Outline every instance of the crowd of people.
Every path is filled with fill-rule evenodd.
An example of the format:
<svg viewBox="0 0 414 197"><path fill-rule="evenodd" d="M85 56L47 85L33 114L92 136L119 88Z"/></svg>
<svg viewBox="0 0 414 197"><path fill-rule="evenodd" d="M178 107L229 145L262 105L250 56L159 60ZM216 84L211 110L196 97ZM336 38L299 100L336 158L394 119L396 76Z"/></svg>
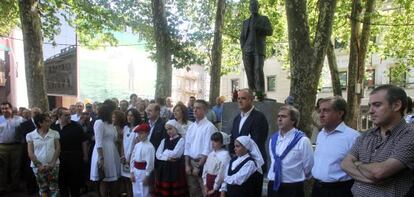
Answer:
<svg viewBox="0 0 414 197"><path fill-rule="evenodd" d="M13 113L12 105L6 101L1 104L0 130L0 190L3 194L18 189L20 174L24 177L29 195L37 192L42 196L80 196L83 191L94 189L102 196L176 196L249 197L262 196L264 176L267 180L267 196L305 197L304 182L313 179L312 197L384 196L413 196L414 132L413 124L405 122L405 113L411 110L411 104L404 90L392 85L384 85L376 88L370 93L369 110L374 127L361 133L346 125L347 105L345 100L338 96L319 99L313 116L318 118L314 126L320 130L314 148L305 133L298 128L301 115L295 106L294 99L279 108L276 121L278 129L268 140L269 126L266 116L253 105L254 95L248 88L237 91L237 100L240 112L235 113L230 133L220 132L224 99L220 96L213 107L203 100L192 97L186 105L180 101L172 105L171 98L158 98L152 101L140 99L135 93L130 96L130 101L113 99L106 100L102 103L77 103L69 108L61 107L46 113L37 108Z"/></svg>

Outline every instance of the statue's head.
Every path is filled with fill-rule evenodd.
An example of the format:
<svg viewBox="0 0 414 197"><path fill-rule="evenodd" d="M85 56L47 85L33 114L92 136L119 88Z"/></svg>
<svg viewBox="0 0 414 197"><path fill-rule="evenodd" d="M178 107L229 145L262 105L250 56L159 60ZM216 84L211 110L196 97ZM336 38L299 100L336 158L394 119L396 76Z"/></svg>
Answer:
<svg viewBox="0 0 414 197"><path fill-rule="evenodd" d="M250 0L250 11L252 15L258 14L259 6L259 4L257 0Z"/></svg>

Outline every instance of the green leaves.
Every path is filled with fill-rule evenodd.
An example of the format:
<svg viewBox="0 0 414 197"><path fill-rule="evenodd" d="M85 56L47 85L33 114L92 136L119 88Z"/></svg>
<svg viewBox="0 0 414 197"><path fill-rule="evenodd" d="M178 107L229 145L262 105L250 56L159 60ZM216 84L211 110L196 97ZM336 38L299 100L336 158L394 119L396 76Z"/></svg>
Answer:
<svg viewBox="0 0 414 197"><path fill-rule="evenodd" d="M15 0L1 0L0 3L0 36L8 36L15 27L19 24L19 19L18 21L19 15L17 1Z"/></svg>
<svg viewBox="0 0 414 197"><path fill-rule="evenodd" d="M382 28L387 30L382 32L382 39L381 53L384 58L392 58L397 61L397 65L395 69L394 68L394 73L389 73L392 75L399 75L395 73L402 72L407 72L410 67L414 66L414 43L411 41L414 37L414 24L412 19L414 18L414 0L398 0L393 3L390 7L389 11L382 13L382 19L384 19L379 22L383 24Z"/></svg>

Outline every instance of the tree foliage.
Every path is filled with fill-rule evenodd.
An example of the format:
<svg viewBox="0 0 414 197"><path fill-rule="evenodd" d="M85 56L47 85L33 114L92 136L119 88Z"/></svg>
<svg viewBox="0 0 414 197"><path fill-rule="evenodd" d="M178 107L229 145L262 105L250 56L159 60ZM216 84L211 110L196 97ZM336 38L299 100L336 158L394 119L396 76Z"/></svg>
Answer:
<svg viewBox="0 0 414 197"><path fill-rule="evenodd" d="M14 27L15 28L17 24L18 26L19 21L19 19L18 21L19 15L17 1L13 0L3 0L1 1L0 2L0 36L8 36Z"/></svg>
<svg viewBox="0 0 414 197"><path fill-rule="evenodd" d="M384 31L381 32L380 37L382 40L382 44L379 49L384 58L391 58L396 60L396 67L392 73L390 73L391 77L395 79L402 75L406 74L414 65L414 44L411 40L414 38L414 24L413 20L414 16L414 0L397 0L392 3L389 8L380 12L381 16L380 20L375 22L374 26L381 26Z"/></svg>

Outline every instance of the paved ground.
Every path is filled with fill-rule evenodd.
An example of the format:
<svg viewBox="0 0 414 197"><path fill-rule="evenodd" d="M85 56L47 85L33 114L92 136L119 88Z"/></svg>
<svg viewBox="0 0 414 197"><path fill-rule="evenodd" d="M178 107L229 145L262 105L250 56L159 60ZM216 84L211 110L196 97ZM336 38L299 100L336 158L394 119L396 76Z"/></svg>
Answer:
<svg viewBox="0 0 414 197"><path fill-rule="evenodd" d="M5 194L0 194L0 197L39 197L39 195L29 195L25 192L27 191L21 190L23 191L19 191ZM98 197L98 194L96 192L92 191L85 194L82 194L82 197ZM262 196L267 196L267 181L265 178L263 185Z"/></svg>

